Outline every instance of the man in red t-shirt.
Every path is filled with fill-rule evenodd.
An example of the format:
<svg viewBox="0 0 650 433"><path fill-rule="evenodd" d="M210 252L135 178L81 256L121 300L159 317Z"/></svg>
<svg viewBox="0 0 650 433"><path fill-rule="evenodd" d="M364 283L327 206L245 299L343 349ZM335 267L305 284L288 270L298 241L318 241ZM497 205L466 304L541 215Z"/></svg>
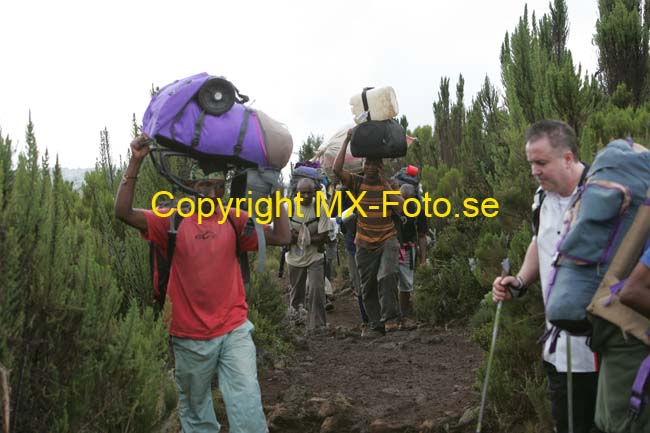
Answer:
<svg viewBox="0 0 650 433"><path fill-rule="evenodd" d="M168 295L172 308L170 328L175 358L175 376L179 391L179 414L183 432L215 432L220 430L212 405L211 382L216 370L228 417L231 432L261 433L267 431L257 376L255 347L251 337L253 326L247 319L248 308L245 297L245 290L236 252L238 240L240 252L258 250L257 238L254 232L249 237L242 233L248 218L243 210L238 218L234 210L229 213L235 228L224 218L215 202L215 214L198 222L197 212L184 219L178 230L168 285ZM115 203L116 216L125 223L140 230L144 239L152 241L166 253L170 218L156 215L153 211L132 208L135 183L141 163L149 152L148 137L140 135L131 142L131 159L118 191ZM220 172L206 174L196 166L192 171L193 189L213 200L221 199L225 192L225 176ZM281 207L280 215L274 215L272 229L264 230L267 245L285 245L290 243L291 237L286 211Z"/></svg>

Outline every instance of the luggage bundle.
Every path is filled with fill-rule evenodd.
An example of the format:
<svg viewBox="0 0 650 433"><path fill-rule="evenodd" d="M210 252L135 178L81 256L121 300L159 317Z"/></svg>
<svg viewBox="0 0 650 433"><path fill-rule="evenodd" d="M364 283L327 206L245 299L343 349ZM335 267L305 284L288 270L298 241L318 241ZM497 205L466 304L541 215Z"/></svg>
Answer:
<svg viewBox="0 0 650 433"><path fill-rule="evenodd" d="M615 301L620 281L624 280L639 259L645 241L648 237L647 221L650 186L650 152L642 146L623 140L615 140L598 153L587 175L586 182L564 217L564 226L548 288L543 288L548 294L546 313L549 321L556 326L575 334L588 334L593 329L587 315L587 306L589 311L625 329L633 326L626 322L625 306ZM645 326L642 332L634 331L639 338L650 342L650 337L646 333L650 328L650 320Z"/></svg>
<svg viewBox="0 0 650 433"><path fill-rule="evenodd" d="M297 163L293 169L291 174L289 188L289 194L292 198L296 196L297 190L297 185L300 180L304 178L308 178L314 182L315 191L320 191L324 181L324 177L320 171L320 164L307 161Z"/></svg>
<svg viewBox="0 0 650 433"><path fill-rule="evenodd" d="M248 97L240 94L236 87L222 77L216 77L203 73L170 83L155 93L144 115L142 132L155 139L157 143L170 149L185 153L197 158L215 158L235 166L257 167L282 169L288 163L293 147L292 138L286 127L259 110L254 110L244 105L248 101Z"/></svg>
<svg viewBox="0 0 650 433"><path fill-rule="evenodd" d="M405 156L407 151L407 137L405 131L394 118L399 113L399 109L396 96L392 87L384 87L376 89L369 87L350 99L350 103L356 125L346 125L337 132L319 148L316 157L320 162L328 176L333 176L332 168L349 129L353 130L351 140L345 157L343 170L352 173L361 173L363 169L363 158L379 159L388 158L397 158Z"/></svg>
<svg viewBox="0 0 650 433"><path fill-rule="evenodd" d="M316 153L315 157L320 163L321 167L329 178L334 177L333 166L339 153L347 134L348 130L354 127L354 125L346 125L338 131L320 146ZM352 155L350 148L349 146L345 156L343 169L351 173L361 173L363 170L363 159Z"/></svg>
<svg viewBox="0 0 650 433"><path fill-rule="evenodd" d="M407 151L406 133L399 123L392 118L398 114L397 100L392 87L385 87L380 89L365 88L361 94L353 97L350 102L353 107L353 112L359 111L358 99L361 99L363 110L363 116L357 115L354 120L367 119L354 128L350 144L351 154L356 157L362 157L374 159L389 158L397 158L405 156Z"/></svg>

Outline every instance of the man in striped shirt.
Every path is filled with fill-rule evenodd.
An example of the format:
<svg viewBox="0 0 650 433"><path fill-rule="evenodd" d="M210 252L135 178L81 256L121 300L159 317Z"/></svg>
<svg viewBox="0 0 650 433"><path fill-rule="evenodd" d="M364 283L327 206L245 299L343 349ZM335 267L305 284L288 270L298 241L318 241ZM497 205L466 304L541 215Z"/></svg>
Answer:
<svg viewBox="0 0 650 433"><path fill-rule="evenodd" d="M357 249L355 257L359 272L363 304L369 319L369 327L363 335L372 337L385 335L385 321L399 318L399 307L397 293L399 277L399 243L397 237L397 230L393 221L393 207L387 206L384 215L384 191L395 190L384 177L382 159L364 161L363 176L352 174L343 169L344 159L351 136L351 129L341 147L333 168L335 174L359 202L359 208L364 211L358 214L355 242ZM404 201L396 190L396 194L391 196L400 208Z"/></svg>

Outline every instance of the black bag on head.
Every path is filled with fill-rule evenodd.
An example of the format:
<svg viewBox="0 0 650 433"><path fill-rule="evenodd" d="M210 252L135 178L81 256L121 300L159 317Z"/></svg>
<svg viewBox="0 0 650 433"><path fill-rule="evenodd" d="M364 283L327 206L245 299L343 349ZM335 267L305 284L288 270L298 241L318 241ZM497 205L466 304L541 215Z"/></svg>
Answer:
<svg viewBox="0 0 650 433"><path fill-rule="evenodd" d="M363 157L372 159L393 158L397 158L405 156L407 152L406 133L400 124L392 118L387 120L379 121L370 120L356 126L353 131L350 144L351 152L354 157Z"/></svg>

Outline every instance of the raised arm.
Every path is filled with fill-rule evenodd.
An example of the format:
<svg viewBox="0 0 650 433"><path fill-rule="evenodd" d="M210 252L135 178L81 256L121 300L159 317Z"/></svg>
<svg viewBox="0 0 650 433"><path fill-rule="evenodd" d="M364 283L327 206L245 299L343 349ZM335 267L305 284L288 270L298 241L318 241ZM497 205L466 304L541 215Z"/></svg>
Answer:
<svg viewBox="0 0 650 433"><path fill-rule="evenodd" d="M118 189L115 201L115 216L123 222L142 231L147 231L147 226L146 217L141 209L132 209L136 181L142 162L150 150L148 145L149 139L146 135L142 134L134 139L131 143L131 156L128 166Z"/></svg>
<svg viewBox="0 0 650 433"><path fill-rule="evenodd" d="M346 154L348 145L350 141L352 133L352 129L348 130L348 131L345 139L334 163L333 170L334 174L338 177L342 184L349 188L353 188L353 179L351 174L343 169Z"/></svg>
<svg viewBox="0 0 650 433"><path fill-rule="evenodd" d="M266 244L280 246L289 245L292 239L287 212L284 206L278 206L280 210L279 214L273 214L273 226L271 230L265 230L265 236Z"/></svg>

